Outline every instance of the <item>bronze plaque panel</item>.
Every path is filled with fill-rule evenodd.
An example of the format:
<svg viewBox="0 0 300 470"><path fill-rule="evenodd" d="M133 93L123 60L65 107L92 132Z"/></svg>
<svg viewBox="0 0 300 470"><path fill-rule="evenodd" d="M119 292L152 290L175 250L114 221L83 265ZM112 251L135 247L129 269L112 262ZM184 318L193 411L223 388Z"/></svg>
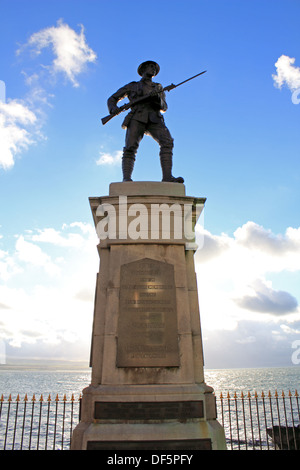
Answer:
<svg viewBox="0 0 300 470"><path fill-rule="evenodd" d="M95 408L94 419L112 419L129 421L127 420L153 420L176 419L180 421L197 418L204 418L203 401L199 401L161 402L95 402Z"/></svg>
<svg viewBox="0 0 300 470"><path fill-rule="evenodd" d="M175 450L211 450L212 446L211 439L190 439L186 440L144 441L87 441L87 450L133 450L166 450L170 451Z"/></svg>
<svg viewBox="0 0 300 470"><path fill-rule="evenodd" d="M117 367L179 367L179 356L176 303L176 291L174 277L174 265L146 258L138 261L126 264L121 266L118 334Z"/></svg>

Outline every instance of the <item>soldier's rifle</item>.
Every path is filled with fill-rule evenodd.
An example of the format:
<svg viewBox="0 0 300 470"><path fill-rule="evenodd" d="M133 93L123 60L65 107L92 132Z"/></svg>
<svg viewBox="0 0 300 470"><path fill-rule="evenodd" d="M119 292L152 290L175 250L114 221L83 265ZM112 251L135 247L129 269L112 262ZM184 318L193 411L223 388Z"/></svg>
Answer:
<svg viewBox="0 0 300 470"><path fill-rule="evenodd" d="M189 81L207 72L205 71L202 72L198 74L197 74L192 77L185 80L177 84L178 85L173 84L173 83L165 87L161 90L159 91L153 92L142 97L125 104L117 109L115 112L101 119L103 125L104 125L108 122L114 117L118 115L122 112L127 110L132 107L142 102L147 100L152 97L163 92L168 91L168 92Z"/></svg>

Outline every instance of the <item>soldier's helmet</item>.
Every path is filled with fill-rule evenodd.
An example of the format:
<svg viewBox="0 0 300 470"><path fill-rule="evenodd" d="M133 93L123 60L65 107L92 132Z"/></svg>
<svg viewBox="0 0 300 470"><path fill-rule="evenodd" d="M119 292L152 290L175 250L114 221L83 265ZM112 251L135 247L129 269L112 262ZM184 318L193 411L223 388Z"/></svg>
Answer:
<svg viewBox="0 0 300 470"><path fill-rule="evenodd" d="M155 62L150 60L151 61L146 61L140 64L137 71L140 76L142 76L144 71L145 66L149 65L150 64L154 64L155 66L156 72L154 76L158 74L160 70L160 66Z"/></svg>

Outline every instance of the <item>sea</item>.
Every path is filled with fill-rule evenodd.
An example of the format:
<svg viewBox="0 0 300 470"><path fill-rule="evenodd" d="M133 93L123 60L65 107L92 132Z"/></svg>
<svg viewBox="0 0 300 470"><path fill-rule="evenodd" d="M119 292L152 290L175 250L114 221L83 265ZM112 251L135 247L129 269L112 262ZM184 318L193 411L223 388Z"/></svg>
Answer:
<svg viewBox="0 0 300 470"><path fill-rule="evenodd" d="M76 400L79 397L83 389L89 385L91 380L91 371L89 368L75 369L62 368L58 369L54 368L28 367L16 367L0 366L0 394L6 399L11 395L12 399L16 398L19 393L20 397L27 394L29 399L34 393L37 398L40 394L47 398L49 395L62 397L66 395L67 399L71 398L73 394ZM287 394L290 390L293 395L297 392L300 393L300 366L297 365L289 367L249 368L223 369L205 369L204 373L206 384L212 387L217 398L222 394L245 393L262 393L274 392L282 393L282 391Z"/></svg>
<svg viewBox="0 0 300 470"><path fill-rule="evenodd" d="M48 367L28 367L1 365L0 373L0 449L69 449L72 430L79 418L79 399L83 389L91 383L91 370L87 368L75 369ZM228 448L235 449L259 448L266 449L273 445L270 441L265 431L259 429L265 418L270 426L270 410L265 411L261 400L253 401L251 408L242 411L241 406L250 406L247 400L239 404L235 401L231 406L238 406L240 410L234 409L230 410L228 397L241 396L242 391L246 397L250 393L253 398L256 391L259 397L263 391L267 397L270 390L273 398L277 390L279 398L283 393L288 397L290 391L293 397L293 412L285 408L281 420L288 419L288 424L297 425L299 416L300 366L287 367L223 369L205 369L205 382L214 389L217 401L218 419L222 419ZM288 398L286 402L287 406L292 399ZM257 423L255 419L255 409L257 413ZM260 416L260 423L258 419L258 407ZM274 408L274 417L278 409ZM239 415L239 425L236 419ZM272 406L279 404L275 401ZM269 400L264 404L269 405ZM222 394L225 400L221 399ZM236 415L232 414L236 410Z"/></svg>

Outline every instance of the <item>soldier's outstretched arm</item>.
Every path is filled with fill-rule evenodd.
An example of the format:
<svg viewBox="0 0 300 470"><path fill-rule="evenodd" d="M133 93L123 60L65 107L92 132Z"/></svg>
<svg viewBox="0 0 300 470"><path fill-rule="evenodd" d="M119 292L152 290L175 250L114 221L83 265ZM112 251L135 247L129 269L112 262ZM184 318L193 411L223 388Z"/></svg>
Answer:
<svg viewBox="0 0 300 470"><path fill-rule="evenodd" d="M124 86L119 89L112 95L108 98L107 103L108 109L110 114L114 114L117 109L118 111L118 105L117 107L118 102L127 97L130 90L130 84Z"/></svg>

